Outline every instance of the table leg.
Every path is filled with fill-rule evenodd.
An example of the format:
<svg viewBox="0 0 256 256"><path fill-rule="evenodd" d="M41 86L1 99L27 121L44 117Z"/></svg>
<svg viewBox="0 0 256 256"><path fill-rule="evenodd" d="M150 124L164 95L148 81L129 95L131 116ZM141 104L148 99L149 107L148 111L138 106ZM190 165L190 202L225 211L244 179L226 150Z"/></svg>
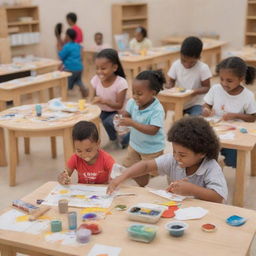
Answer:
<svg viewBox="0 0 256 256"><path fill-rule="evenodd" d="M6 155L6 150L5 143L4 132L3 128L0 127L0 153L1 151L0 156L0 166L7 166Z"/></svg>
<svg viewBox="0 0 256 256"><path fill-rule="evenodd" d="M256 176L256 145L255 145L251 152L251 176Z"/></svg>
<svg viewBox="0 0 256 256"><path fill-rule="evenodd" d="M241 207L243 207L244 201L244 192L245 178L245 174L246 156L246 151L238 150L237 151L237 166L236 171L235 186L233 198L233 205Z"/></svg>
<svg viewBox="0 0 256 256"><path fill-rule="evenodd" d="M24 137L24 150L25 154L30 154L30 138L28 137Z"/></svg>
<svg viewBox="0 0 256 256"><path fill-rule="evenodd" d="M52 158L54 158L55 159L57 155L56 142L56 137L51 137L51 150Z"/></svg>
<svg viewBox="0 0 256 256"><path fill-rule="evenodd" d="M53 99L54 97L54 88L49 88L48 91L49 95L49 99Z"/></svg>
<svg viewBox="0 0 256 256"><path fill-rule="evenodd" d="M11 130L8 131L9 143L9 185L11 186L15 186L16 184L16 174L17 156L17 145L15 136L15 132Z"/></svg>
<svg viewBox="0 0 256 256"><path fill-rule="evenodd" d="M176 102L174 105L174 121L177 121L183 117L183 108L184 104L181 102Z"/></svg>
<svg viewBox="0 0 256 256"><path fill-rule="evenodd" d="M4 101L0 101L0 111L2 111L6 109L6 102Z"/></svg>
<svg viewBox="0 0 256 256"><path fill-rule="evenodd" d="M68 82L67 78L63 78L60 82L61 86L60 84L61 92L61 97L62 101L66 101L67 99L67 85L68 87L67 82Z"/></svg>
<svg viewBox="0 0 256 256"><path fill-rule="evenodd" d="M15 256L16 254L16 253L12 248L11 246L1 245L0 246L0 255L3 256Z"/></svg>
<svg viewBox="0 0 256 256"><path fill-rule="evenodd" d="M63 142L64 152L64 156L65 162L67 162L69 158L70 158L74 151L73 148L73 144L72 137L71 128L65 128L63 134Z"/></svg>
<svg viewBox="0 0 256 256"><path fill-rule="evenodd" d="M16 159L18 165L19 162L19 153L18 142L18 138L15 139L16 143Z"/></svg>

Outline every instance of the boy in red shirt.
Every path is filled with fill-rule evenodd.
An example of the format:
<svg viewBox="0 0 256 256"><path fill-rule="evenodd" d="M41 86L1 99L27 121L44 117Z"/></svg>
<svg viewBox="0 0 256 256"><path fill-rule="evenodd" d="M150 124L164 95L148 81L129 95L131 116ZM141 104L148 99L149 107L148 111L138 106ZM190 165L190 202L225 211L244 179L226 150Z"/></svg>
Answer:
<svg viewBox="0 0 256 256"><path fill-rule="evenodd" d="M66 185L72 183L70 178L74 170L76 170L78 175L78 183L91 184L104 184L108 183L110 176L111 171L113 166L115 162L113 158L108 153L104 151L99 148L100 144L99 134L96 127L94 123L85 121L79 121L73 128L72 135L75 149L76 153L71 156L67 163L66 170L59 175L58 178L59 183Z"/></svg>
<svg viewBox="0 0 256 256"><path fill-rule="evenodd" d="M76 31L76 35L75 42L79 44L83 43L83 33L81 29L81 28L76 25L77 20L77 16L76 14L71 12L66 15L66 19L68 24L72 29Z"/></svg>

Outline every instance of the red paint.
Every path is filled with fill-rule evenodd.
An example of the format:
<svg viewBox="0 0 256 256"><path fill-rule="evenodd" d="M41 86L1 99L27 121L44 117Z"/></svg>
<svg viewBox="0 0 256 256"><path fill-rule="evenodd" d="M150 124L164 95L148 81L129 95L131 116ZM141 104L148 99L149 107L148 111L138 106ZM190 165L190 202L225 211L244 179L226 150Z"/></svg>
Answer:
<svg viewBox="0 0 256 256"><path fill-rule="evenodd" d="M206 231L214 231L216 227L215 225L207 223L207 224L202 225L202 229Z"/></svg>
<svg viewBox="0 0 256 256"><path fill-rule="evenodd" d="M91 230L92 234L97 234L101 232L101 229L98 223L94 222L89 222L87 223L81 224L79 228L85 228Z"/></svg>
<svg viewBox="0 0 256 256"><path fill-rule="evenodd" d="M178 211L178 206L168 206L168 209L164 211L161 217L164 218L171 218L175 216L175 213L174 213L177 209Z"/></svg>

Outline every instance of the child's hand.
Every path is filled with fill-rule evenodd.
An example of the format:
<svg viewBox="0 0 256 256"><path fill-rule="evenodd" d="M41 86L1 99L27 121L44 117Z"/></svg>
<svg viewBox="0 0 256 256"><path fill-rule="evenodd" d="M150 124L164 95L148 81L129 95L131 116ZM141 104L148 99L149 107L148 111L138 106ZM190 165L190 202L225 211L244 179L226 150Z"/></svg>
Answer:
<svg viewBox="0 0 256 256"><path fill-rule="evenodd" d="M193 195L192 191L193 189L194 184L190 183L187 178L184 179L175 181L170 183L170 184L166 190L169 192L179 195L187 196L189 195Z"/></svg>
<svg viewBox="0 0 256 256"><path fill-rule="evenodd" d="M58 182L63 185L67 185L71 183L71 179L66 170L64 171L58 175Z"/></svg>
<svg viewBox="0 0 256 256"><path fill-rule="evenodd" d="M107 188L107 194L110 194L108 195L112 194L119 184L120 184L118 176L117 178L110 180L109 184Z"/></svg>
<svg viewBox="0 0 256 256"><path fill-rule="evenodd" d="M215 113L214 110L209 109L208 107L204 107L202 111L202 116L207 117L214 116Z"/></svg>
<svg viewBox="0 0 256 256"><path fill-rule="evenodd" d="M130 118L120 118L119 122L119 126L132 126L133 122L134 121Z"/></svg>
<svg viewBox="0 0 256 256"><path fill-rule="evenodd" d="M227 113L223 115L222 118L224 121L232 120L236 119L236 117L235 113Z"/></svg>

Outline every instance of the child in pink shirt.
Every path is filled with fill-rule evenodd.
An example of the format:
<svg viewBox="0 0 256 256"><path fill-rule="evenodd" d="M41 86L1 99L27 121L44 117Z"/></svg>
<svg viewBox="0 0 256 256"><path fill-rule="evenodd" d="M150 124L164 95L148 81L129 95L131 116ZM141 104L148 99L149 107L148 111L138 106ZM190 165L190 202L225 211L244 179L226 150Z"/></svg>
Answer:
<svg viewBox="0 0 256 256"><path fill-rule="evenodd" d="M109 137L111 142L117 143L117 135L116 131L114 127L113 120L114 116L118 113L118 111L123 109L126 97L128 86L123 69L116 50L112 49L104 49L97 54L95 62L96 66L96 75L92 78L91 82L93 89L93 97L94 95L93 103L98 104L101 109L101 113L100 117L104 126ZM125 147L129 143L125 140L121 141L122 146Z"/></svg>
<svg viewBox="0 0 256 256"><path fill-rule="evenodd" d="M75 169L78 175L78 183L93 184L104 184L108 183L110 176L111 171L115 161L108 153L104 151L99 148L100 144L99 134L96 127L94 123L85 121L79 121L74 127L72 133L73 140L76 153L72 155L68 161L66 166L66 170L58 176L58 180L61 184L66 185L71 183L70 177Z"/></svg>

